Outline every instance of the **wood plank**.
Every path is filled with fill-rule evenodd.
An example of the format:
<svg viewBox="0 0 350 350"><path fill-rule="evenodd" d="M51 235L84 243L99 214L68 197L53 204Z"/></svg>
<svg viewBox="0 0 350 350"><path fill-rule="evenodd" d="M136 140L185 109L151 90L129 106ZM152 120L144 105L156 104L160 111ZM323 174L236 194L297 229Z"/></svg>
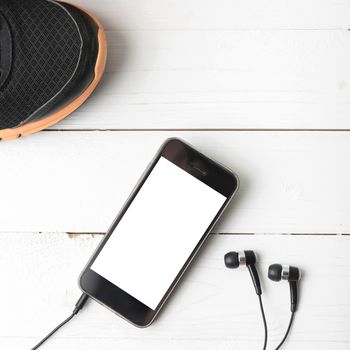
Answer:
<svg viewBox="0 0 350 350"><path fill-rule="evenodd" d="M103 338L90 340L92 339L86 335L84 338L55 339L42 349L55 350L60 350L63 348L82 350L92 349L93 350L100 346L104 350L113 350L117 349L124 350L136 349L153 350L176 350L180 349L197 350L210 350L214 349L227 350L251 350L260 349L262 345L261 341L247 340L244 342L234 340L225 340L221 339L215 340L183 340L171 339L163 340L147 339L147 342L140 339L135 340L125 339L117 339ZM346 342L339 341L325 342L319 342L316 340L311 342L306 341L300 342L288 342L288 349L293 350L307 349L314 350L330 350L343 350L348 349ZM29 340L26 338L6 338L2 343L5 349L26 349L26 346L33 344L33 337Z"/></svg>
<svg viewBox="0 0 350 350"><path fill-rule="evenodd" d="M74 2L95 13L103 22L108 29L145 30L143 29L160 30L168 29L175 30L193 29L197 30L208 29L329 29L348 28L349 24L350 9L348 0L238 0L234 1L228 0L212 1L190 0L165 0L159 1L155 0L141 1L103 0L75 0Z"/></svg>
<svg viewBox="0 0 350 350"><path fill-rule="evenodd" d="M113 350L117 349L126 350L132 349L159 350L163 349L172 350L184 349L197 350L219 349L224 350L251 350L258 349L262 346L260 342L253 341L242 344L238 342L220 340L210 341L192 340L189 345L189 341L179 341L170 339L165 341L161 340L147 340L147 342L140 340L135 341L104 338L103 340L99 340L97 346L103 346L103 350ZM73 349L96 349L91 344L91 339L68 339L70 341L58 339L48 345L47 349L55 350L55 349L59 350L65 347L70 347ZM329 350L330 345L333 350L345 350L344 343L317 343L316 341L311 344L311 348L307 342L299 344L306 349L317 350ZM27 340L17 338L14 340L6 338L2 343L5 347L3 348L12 349L25 349L25 345L32 344ZM296 344L294 346L288 345L290 349L299 349Z"/></svg>
<svg viewBox="0 0 350 350"><path fill-rule="evenodd" d="M179 349L260 349L263 333L258 303L248 272L244 269L229 271L223 267L223 255L229 250L255 249L259 256L259 268L262 278L265 305L270 329L271 342L270 349L282 336L287 324L289 313L289 289L287 283L273 283L265 277L268 265L275 262L290 263L301 267L303 271L300 305L287 349L348 349L350 338L350 306L349 299L350 277L348 273L350 266L349 252L350 246L350 236L247 236L213 235L185 277L155 324L147 329L138 329L130 325L99 305L91 301L73 322L61 331L46 348L55 349L70 348L86 350L100 348L109 350L116 347L122 349ZM6 317L0 318L0 343L11 349L27 349L62 319L69 314L79 294L76 282L78 274L101 238L83 235L72 238L64 234L0 234L0 263L2 276L10 288L0 288L0 308Z"/></svg>
<svg viewBox="0 0 350 350"><path fill-rule="evenodd" d="M205 153L236 171L241 178L241 188L233 204L215 231L234 233L305 233L309 234L330 233L350 233L350 166L350 134L346 132L98 132L51 132L38 134L12 142L2 143L0 156L2 168L0 175L1 188L0 205L0 231L8 232L105 232L111 223L143 171L162 142L168 137L177 136L186 140Z"/></svg>
<svg viewBox="0 0 350 350"><path fill-rule="evenodd" d="M349 113L350 61L350 31L188 31L157 31L143 30L109 32L109 61L105 77L100 87L87 103L73 115L52 128L57 129L166 129L241 128L258 129L350 129Z"/></svg>

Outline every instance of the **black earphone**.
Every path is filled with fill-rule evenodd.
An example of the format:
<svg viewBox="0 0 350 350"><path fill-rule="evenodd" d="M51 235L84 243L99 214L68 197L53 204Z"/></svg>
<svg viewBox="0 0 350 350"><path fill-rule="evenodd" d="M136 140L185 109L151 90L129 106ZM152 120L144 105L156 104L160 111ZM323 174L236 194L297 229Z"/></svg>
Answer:
<svg viewBox="0 0 350 350"><path fill-rule="evenodd" d="M247 267L250 273L254 287L259 299L260 308L262 316L264 327L264 341L263 350L265 350L267 346L268 335L268 331L266 318L262 300L262 292L260 280L258 272L255 266L257 260L254 251L249 250L241 252L236 252L232 251L224 255L225 266L232 269L237 268L242 265Z"/></svg>
<svg viewBox="0 0 350 350"><path fill-rule="evenodd" d="M276 348L275 350L277 350L281 348L288 336L294 319L294 315L297 310L298 300L298 283L301 278L301 272L297 267L293 266L277 264L273 264L269 266L268 273L268 278L273 281L277 282L283 280L288 280L290 288L291 312L291 318L286 332L282 340ZM263 349L265 350L267 345L268 332L265 314L261 297L262 293L261 285L259 275L255 265L257 260L254 251L249 250L241 252L235 252L233 251L225 254L224 258L225 266L228 268L237 268L243 265L247 267L249 271L257 294L259 298L260 306L264 324L265 336Z"/></svg>
<svg viewBox="0 0 350 350"><path fill-rule="evenodd" d="M283 280L287 280L290 286L291 308L291 312L297 312L298 296L298 283L301 278L300 270L296 267L287 265L275 264L269 265L268 274L268 278L273 281L277 282Z"/></svg>
<svg viewBox="0 0 350 350"><path fill-rule="evenodd" d="M242 265L245 265L248 269L250 273L257 295L262 295L261 285L258 273L255 266L256 260L256 256L254 251L248 250L249 251L237 252L230 252L226 254L224 258L226 268L237 268Z"/></svg>

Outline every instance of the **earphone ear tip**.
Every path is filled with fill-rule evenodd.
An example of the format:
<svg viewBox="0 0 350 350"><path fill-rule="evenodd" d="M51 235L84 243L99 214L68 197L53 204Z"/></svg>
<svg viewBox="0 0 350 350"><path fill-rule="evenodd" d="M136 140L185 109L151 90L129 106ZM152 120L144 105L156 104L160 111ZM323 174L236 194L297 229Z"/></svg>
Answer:
<svg viewBox="0 0 350 350"><path fill-rule="evenodd" d="M268 278L273 281L277 282L281 280L282 276L282 265L278 264L273 264L269 266L268 273Z"/></svg>
<svg viewBox="0 0 350 350"><path fill-rule="evenodd" d="M239 256L237 252L230 252L226 254L225 254L224 258L225 266L228 268L238 268L239 266Z"/></svg>

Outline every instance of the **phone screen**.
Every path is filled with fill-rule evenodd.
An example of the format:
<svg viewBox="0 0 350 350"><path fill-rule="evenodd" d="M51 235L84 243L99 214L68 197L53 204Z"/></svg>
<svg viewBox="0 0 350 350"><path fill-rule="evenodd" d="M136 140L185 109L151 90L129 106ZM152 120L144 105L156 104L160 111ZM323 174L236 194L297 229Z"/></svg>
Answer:
<svg viewBox="0 0 350 350"><path fill-rule="evenodd" d="M226 197L165 158L161 156L157 163L118 224L114 231L93 263L91 269L153 310L155 310L196 246L227 199Z"/></svg>

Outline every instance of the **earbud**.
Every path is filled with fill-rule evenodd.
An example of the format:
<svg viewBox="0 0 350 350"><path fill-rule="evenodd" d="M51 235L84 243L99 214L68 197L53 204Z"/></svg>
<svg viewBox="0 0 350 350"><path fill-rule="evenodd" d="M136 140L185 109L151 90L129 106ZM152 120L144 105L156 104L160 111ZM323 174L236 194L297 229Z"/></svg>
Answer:
<svg viewBox="0 0 350 350"><path fill-rule="evenodd" d="M268 278L273 281L278 282L282 280L287 280L290 286L291 306L291 311L293 312L297 311L298 297L298 282L301 278L301 274L300 270L296 267L287 265L274 264L270 266L268 272Z"/></svg>
<svg viewBox="0 0 350 350"><path fill-rule="evenodd" d="M256 260L256 254L252 251L246 251L242 252L230 252L226 254L224 258L226 268L237 268L240 266L245 265L248 269L250 273L257 295L261 295L262 293L260 281L258 273L255 266Z"/></svg>

